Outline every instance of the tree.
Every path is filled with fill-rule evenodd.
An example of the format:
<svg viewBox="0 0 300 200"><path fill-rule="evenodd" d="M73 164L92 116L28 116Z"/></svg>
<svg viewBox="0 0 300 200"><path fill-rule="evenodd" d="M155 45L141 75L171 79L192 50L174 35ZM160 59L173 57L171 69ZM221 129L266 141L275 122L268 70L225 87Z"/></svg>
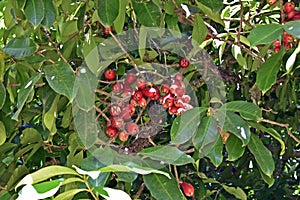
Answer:
<svg viewBox="0 0 300 200"><path fill-rule="evenodd" d="M299 197L299 131L299 50L300 18L299 1L270 1L174 0L121 0L77 1L8 0L0 2L1 24L0 107L0 199L42 199L173 199L290 199Z"/></svg>

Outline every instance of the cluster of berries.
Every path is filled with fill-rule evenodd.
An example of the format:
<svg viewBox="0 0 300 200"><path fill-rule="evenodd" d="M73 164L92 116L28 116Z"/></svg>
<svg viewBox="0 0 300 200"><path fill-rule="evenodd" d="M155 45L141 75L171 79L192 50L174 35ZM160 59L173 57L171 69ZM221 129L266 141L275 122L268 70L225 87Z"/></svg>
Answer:
<svg viewBox="0 0 300 200"><path fill-rule="evenodd" d="M112 85L113 96L118 97L119 101L115 102L110 106L109 113L109 122L106 127L106 133L108 137L115 138L117 135L121 141L127 141L130 135L136 135L139 131L139 125L131 120L136 114L136 110L145 109L150 101L154 101L162 105L167 110L170 115L179 115L194 107L189 104L191 97L184 92L186 92L182 74L178 73L172 76L171 75L169 81L159 85L154 85L147 82L144 78L133 73L128 73L124 80L119 80ZM109 69L104 72L104 76L108 81L112 81L116 79L115 70ZM189 66L189 62L186 58L182 58L179 64L181 68L185 68Z"/></svg>
<svg viewBox="0 0 300 200"><path fill-rule="evenodd" d="M295 3L293 2L286 2L284 5L284 11L286 15L286 21L290 21L299 20L300 18L300 11L296 11L295 8Z"/></svg>

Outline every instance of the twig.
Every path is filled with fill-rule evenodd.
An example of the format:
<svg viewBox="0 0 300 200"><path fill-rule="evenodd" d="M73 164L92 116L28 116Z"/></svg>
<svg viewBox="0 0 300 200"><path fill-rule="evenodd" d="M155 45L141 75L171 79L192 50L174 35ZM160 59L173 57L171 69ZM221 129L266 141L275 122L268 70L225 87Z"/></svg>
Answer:
<svg viewBox="0 0 300 200"><path fill-rule="evenodd" d="M140 187L139 188L139 189L135 195L134 194L133 200L137 200L139 198L143 191L145 187L145 185L143 182Z"/></svg>
<svg viewBox="0 0 300 200"><path fill-rule="evenodd" d="M176 180L178 184L178 187L180 187L180 182L178 174L177 168L174 164L174 173Z"/></svg>
<svg viewBox="0 0 300 200"><path fill-rule="evenodd" d="M240 38L242 30L243 21L244 17L243 19L244 15L243 14L244 8L242 0L239 0L241 8L240 11L240 23L237 35L237 42L240 46L241 42L240 44Z"/></svg>
<svg viewBox="0 0 300 200"><path fill-rule="evenodd" d="M105 115L106 114L102 112L101 109L100 109L94 105L95 106L93 106L95 110L101 114L107 121L107 122L111 122L109 118Z"/></svg>

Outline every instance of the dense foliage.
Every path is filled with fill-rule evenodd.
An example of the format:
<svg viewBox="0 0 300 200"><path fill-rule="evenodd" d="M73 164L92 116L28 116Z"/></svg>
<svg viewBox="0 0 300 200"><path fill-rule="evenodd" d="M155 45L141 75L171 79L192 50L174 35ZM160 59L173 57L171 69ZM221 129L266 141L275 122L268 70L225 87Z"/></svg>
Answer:
<svg viewBox="0 0 300 200"><path fill-rule="evenodd" d="M300 51L300 1L267 0L81 0L5 0L0 2L0 46L0 199L155 199L160 200L199 199L298 199L300 191L299 176L300 112L300 59L298 55Z"/></svg>

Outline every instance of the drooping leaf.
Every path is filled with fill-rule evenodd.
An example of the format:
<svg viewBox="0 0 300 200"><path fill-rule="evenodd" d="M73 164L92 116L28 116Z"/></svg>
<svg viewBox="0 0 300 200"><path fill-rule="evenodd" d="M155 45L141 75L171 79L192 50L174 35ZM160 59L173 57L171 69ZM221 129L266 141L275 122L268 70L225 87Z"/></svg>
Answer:
<svg viewBox="0 0 300 200"><path fill-rule="evenodd" d="M29 79L20 89L18 96L18 109L14 114L12 118L12 119L17 120L18 120L18 117L23 108L23 107L27 101L27 100L34 88L34 86L40 78L41 77L41 73L39 73Z"/></svg>
<svg viewBox="0 0 300 200"><path fill-rule="evenodd" d="M259 169L260 174L265 182L268 184L269 188L275 183L275 179L272 177L270 177L265 174L260 170Z"/></svg>
<svg viewBox="0 0 300 200"><path fill-rule="evenodd" d="M200 0L198 1L210 8L215 12L219 12L223 7L223 5L224 5L222 0Z"/></svg>
<svg viewBox="0 0 300 200"><path fill-rule="evenodd" d="M259 25L251 31L248 37L248 39L253 47L254 46L261 44L269 44L273 42L277 39L279 38L283 31L283 26L279 24L266 24L262 25Z"/></svg>
<svg viewBox="0 0 300 200"><path fill-rule="evenodd" d="M193 143L196 149L199 150L200 156L201 157L205 157L212 149L215 145L218 140L219 132L217 127L217 123L213 116L208 116L210 117L205 117L202 119L198 129L196 132L196 133L193 138Z"/></svg>
<svg viewBox="0 0 300 200"><path fill-rule="evenodd" d="M192 109L185 112L181 115L176 118L173 123L171 129L171 142L174 144L182 144L186 142L192 138L192 137L196 132L200 123L201 117L200 115L208 109L204 107L198 107Z"/></svg>
<svg viewBox="0 0 300 200"><path fill-rule="evenodd" d="M44 2L46 1L40 0L28 0L26 3L24 10L26 18L33 24L36 26L38 26L42 21L44 19L45 11Z"/></svg>
<svg viewBox="0 0 300 200"><path fill-rule="evenodd" d="M75 77L74 78L74 73L71 67L67 64L63 62L62 62L58 64L48 65L44 66L44 68L46 79L52 89L58 93L63 95L67 97L71 102L73 99L73 93Z"/></svg>
<svg viewBox="0 0 300 200"><path fill-rule="evenodd" d="M6 89L3 84L4 83L0 82L0 110L1 110L5 102L6 98Z"/></svg>
<svg viewBox="0 0 300 200"><path fill-rule="evenodd" d="M150 191L151 195L157 200L184 200L186 199L178 187L178 183L176 182L175 178L168 179L167 177L157 174L149 174L142 177L146 186Z"/></svg>
<svg viewBox="0 0 300 200"><path fill-rule="evenodd" d="M8 44L6 44L2 51L18 59L21 58L29 56L36 52L38 48L38 46L33 40L28 37L24 38L15 38L11 40Z"/></svg>
<svg viewBox="0 0 300 200"><path fill-rule="evenodd" d="M290 21L286 23L285 22L284 28L286 32L297 37L298 38L300 38L300 21L298 20L293 20L295 21Z"/></svg>
<svg viewBox="0 0 300 200"><path fill-rule="evenodd" d="M102 23L106 26L110 26L112 25L114 21L117 17L119 13L119 0L98 0L97 3L97 9L99 17Z"/></svg>
<svg viewBox="0 0 300 200"><path fill-rule="evenodd" d="M192 41L194 45L200 45L205 39L207 35L208 30L205 24L203 19L202 18L199 14L195 14L194 19L194 25L192 35Z"/></svg>
<svg viewBox="0 0 300 200"><path fill-rule="evenodd" d="M282 50L275 54L274 54L265 61L259 69L257 73L256 83L259 89L262 90L263 93L265 93L275 84L278 72L282 63L282 58L284 54L285 51L284 48Z"/></svg>
<svg viewBox="0 0 300 200"><path fill-rule="evenodd" d="M223 144L222 139L220 135L220 133L217 138L217 140L211 151L207 154L207 156L216 168L217 167L223 162Z"/></svg>
<svg viewBox="0 0 300 200"><path fill-rule="evenodd" d="M132 3L134 11L137 17L137 18L141 24L147 27L158 27L160 26L161 16L161 12L160 8L151 1L145 2L139 2L135 0L133 0Z"/></svg>
<svg viewBox="0 0 300 200"><path fill-rule="evenodd" d="M50 28L52 26L56 19L56 11L53 5L52 1L42 1L44 2L44 6L45 12L44 18L42 22L42 26L43 25L48 28Z"/></svg>
<svg viewBox="0 0 300 200"><path fill-rule="evenodd" d="M128 0L119 0L119 10L118 15L114 22L114 26L115 30L117 33L121 33L123 31L124 25L126 14L126 5L128 4Z"/></svg>
<svg viewBox="0 0 300 200"><path fill-rule="evenodd" d="M244 101L230 101L232 102L225 103L220 109L220 110L236 112L239 112L242 117L247 120L251 120L256 121L262 118L262 112L260 108L256 105L253 103L248 102Z"/></svg>
<svg viewBox="0 0 300 200"><path fill-rule="evenodd" d="M242 141L239 139L234 135L230 135L226 142L226 150L228 154L228 161L234 161L241 157L244 154L245 148L243 145Z"/></svg>
<svg viewBox="0 0 300 200"><path fill-rule="evenodd" d="M223 187L225 191L234 196L238 199L245 200L247 200L247 196L243 190L239 187L232 187L222 184L222 188Z"/></svg>
<svg viewBox="0 0 300 200"><path fill-rule="evenodd" d="M5 143L7 137L6 133L6 129L3 122L1 120L0 122L0 146Z"/></svg>
<svg viewBox="0 0 300 200"><path fill-rule="evenodd" d="M248 147L250 151L254 156L257 163L262 172L263 173L270 177L271 177L274 171L275 167L274 161L272 157L272 153L265 147L263 143L256 135L252 134L251 133L250 143L249 141Z"/></svg>
<svg viewBox="0 0 300 200"><path fill-rule="evenodd" d="M169 146L157 146L153 147L147 148L139 152L139 154L144 156L148 156L152 159L160 161L164 163L176 165L183 165L194 162L194 159L190 156L179 150L178 148Z"/></svg>
<svg viewBox="0 0 300 200"><path fill-rule="evenodd" d="M247 145L249 143L250 139L250 130L248 124L238 115L234 113L229 111L225 112L221 110L220 109L217 113L218 116L220 121L219 123L223 130L227 131L234 134L236 136L243 142L243 145Z"/></svg>

